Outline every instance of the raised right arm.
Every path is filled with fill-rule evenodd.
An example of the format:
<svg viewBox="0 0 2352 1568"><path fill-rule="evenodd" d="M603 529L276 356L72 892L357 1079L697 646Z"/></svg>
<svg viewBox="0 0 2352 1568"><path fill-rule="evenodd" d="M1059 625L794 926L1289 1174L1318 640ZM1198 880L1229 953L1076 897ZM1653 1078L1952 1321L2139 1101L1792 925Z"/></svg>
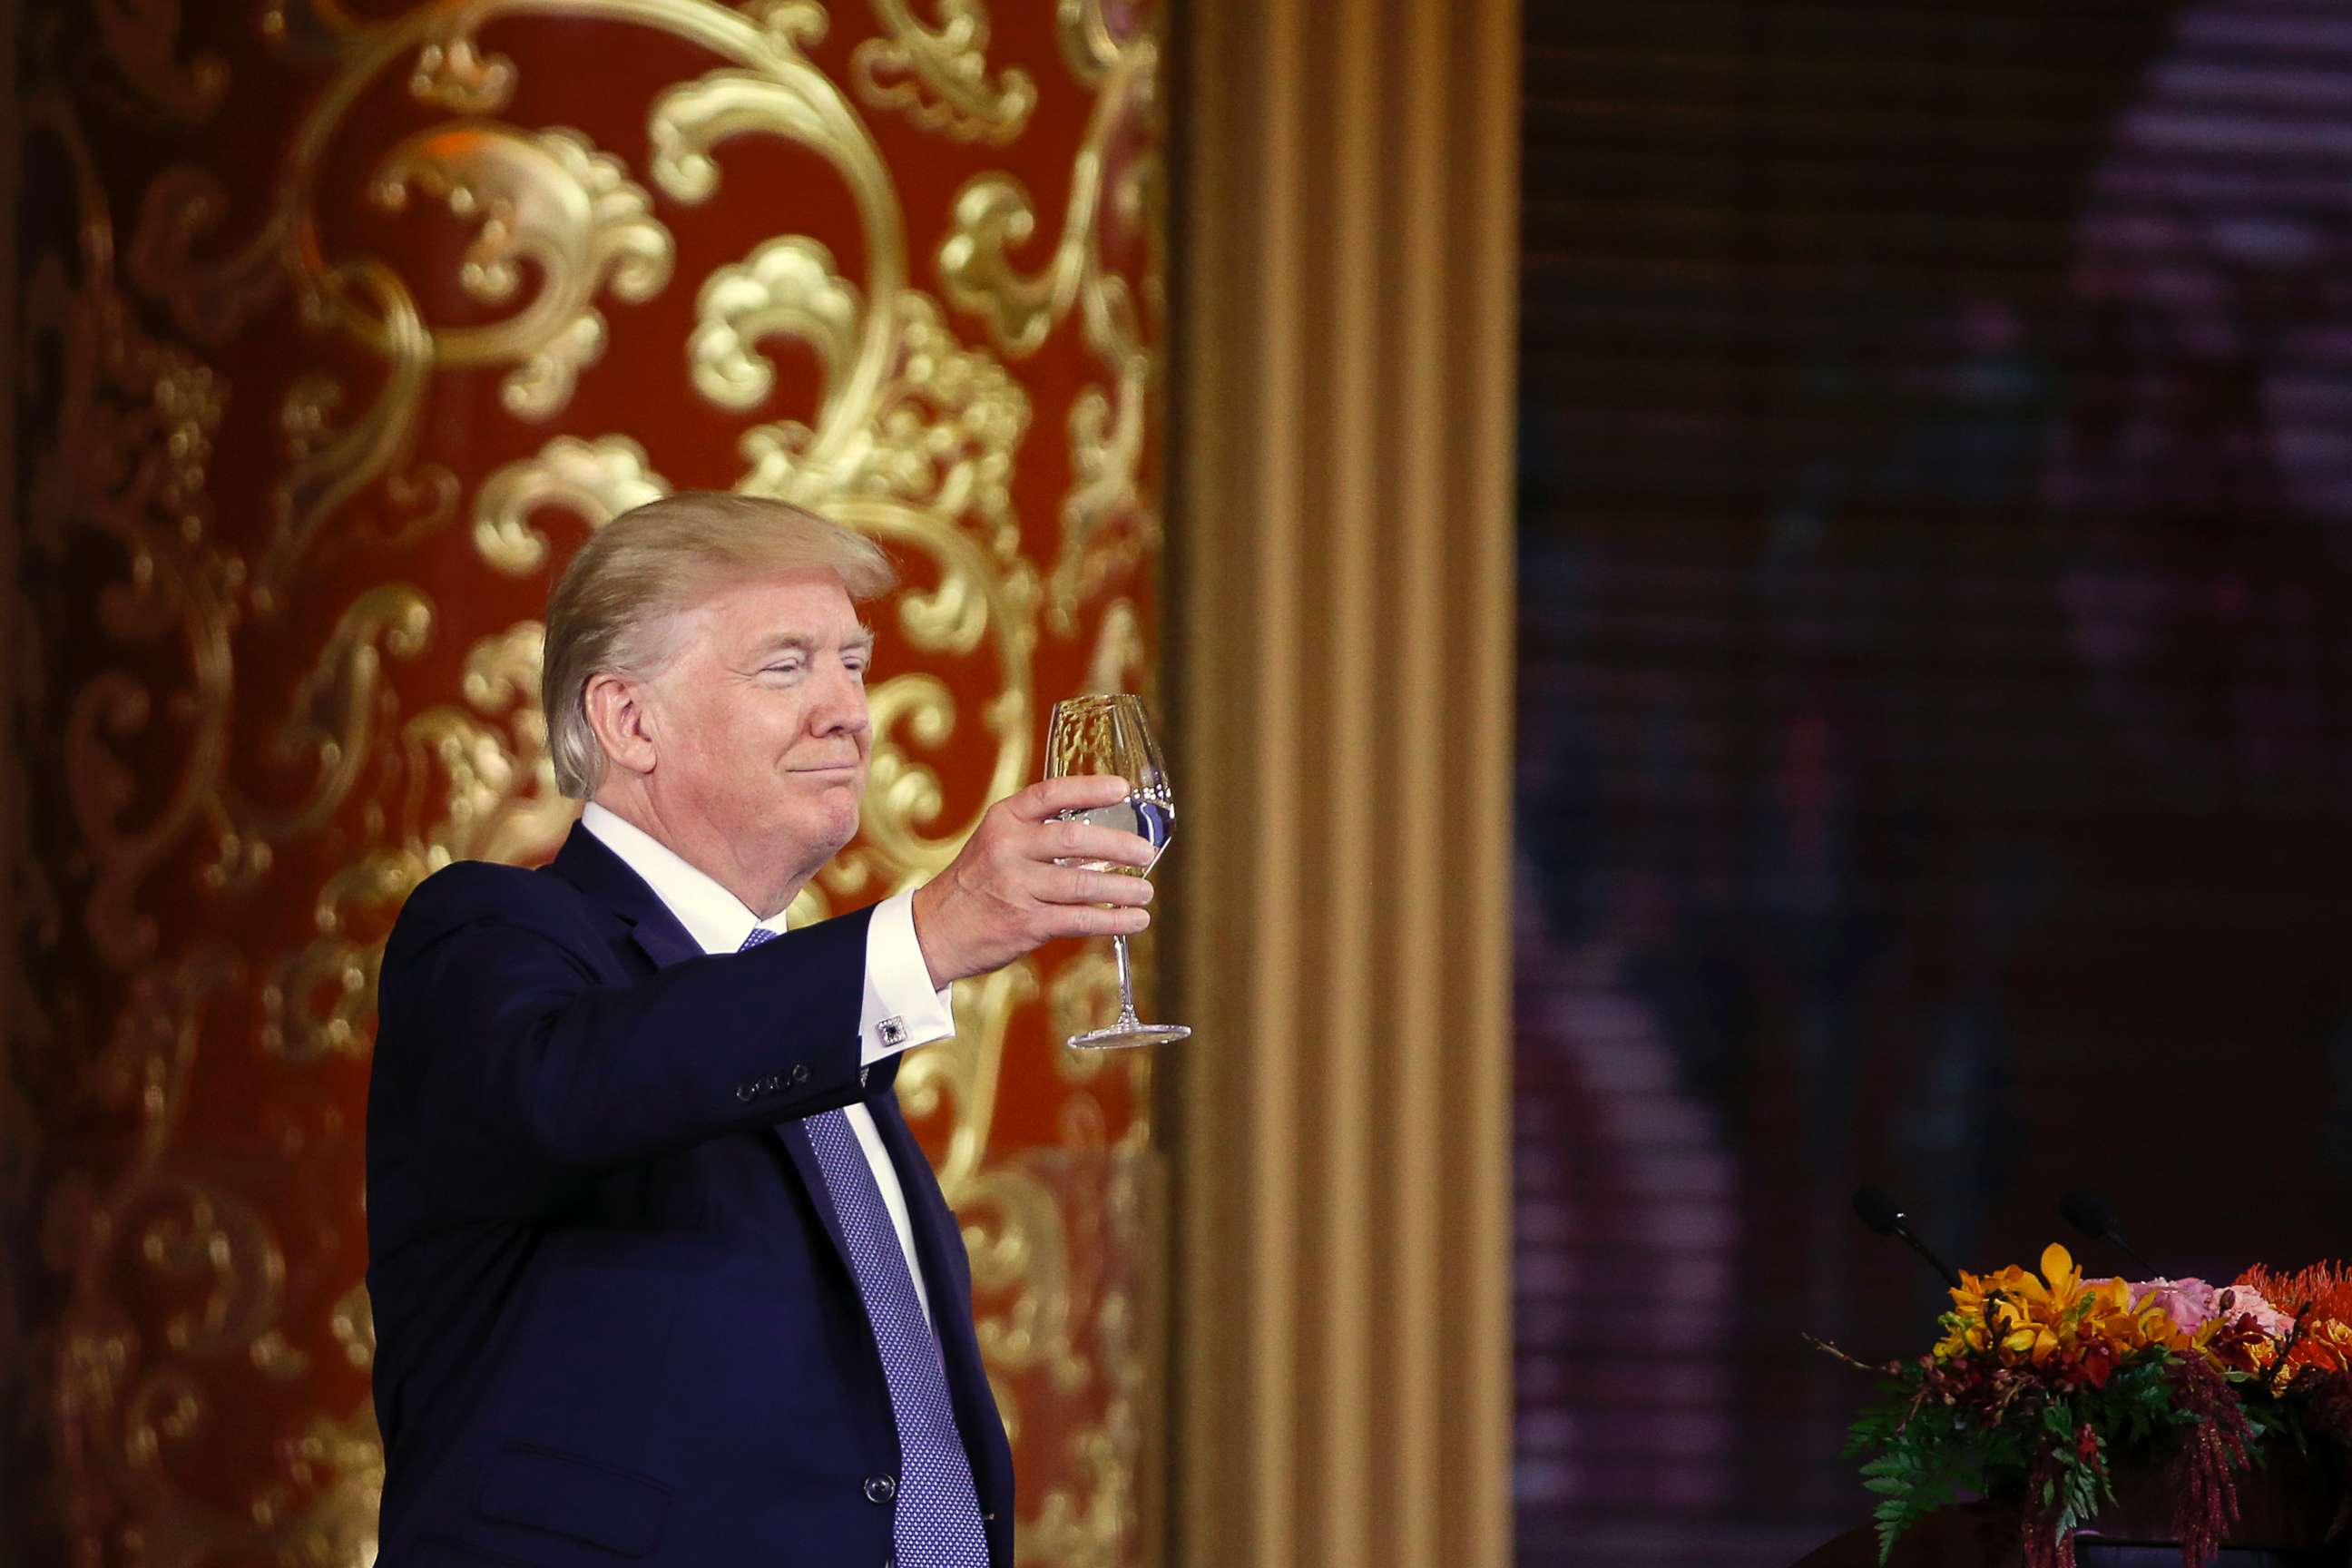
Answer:
<svg viewBox="0 0 2352 1568"><path fill-rule="evenodd" d="M510 868L461 862L436 874L413 893L387 945L379 987L380 1023L370 1110L372 1181L381 1155L425 1186L436 1210L484 1216L521 1216L557 1200L570 1183L725 1131L794 1119L849 1103L862 1095L859 1027L867 915L864 910L788 933L745 954L687 959L635 982L617 984L599 973L592 919L560 883Z"/></svg>

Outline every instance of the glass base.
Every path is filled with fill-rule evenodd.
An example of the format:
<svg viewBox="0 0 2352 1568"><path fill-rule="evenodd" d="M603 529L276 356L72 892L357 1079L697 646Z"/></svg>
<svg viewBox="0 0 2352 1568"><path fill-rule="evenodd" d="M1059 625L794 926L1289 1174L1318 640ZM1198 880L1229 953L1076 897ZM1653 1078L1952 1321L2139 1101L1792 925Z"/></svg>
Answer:
<svg viewBox="0 0 2352 1568"><path fill-rule="evenodd" d="M1111 1026L1070 1037L1066 1043L1072 1049L1118 1049L1172 1043L1189 1037L1192 1032L1186 1026L1132 1023L1123 1020Z"/></svg>

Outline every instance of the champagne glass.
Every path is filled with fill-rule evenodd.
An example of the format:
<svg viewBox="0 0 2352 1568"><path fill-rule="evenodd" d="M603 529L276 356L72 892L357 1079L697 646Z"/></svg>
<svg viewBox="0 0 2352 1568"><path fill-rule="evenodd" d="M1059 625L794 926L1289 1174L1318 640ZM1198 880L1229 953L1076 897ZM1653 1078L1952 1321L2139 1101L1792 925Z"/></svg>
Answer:
<svg viewBox="0 0 2352 1568"><path fill-rule="evenodd" d="M1131 792L1124 801L1106 807L1061 812L1061 819L1083 821L1143 837L1155 847L1154 864L1172 836L1175 815L1172 789L1139 697L1124 693L1081 696L1054 705L1047 741L1046 777L1111 773L1128 780ZM1143 1024L1136 1014L1127 936L1113 936L1120 1000L1120 1014L1112 1026L1070 1037L1067 1046L1082 1049L1115 1048L1168 1043L1189 1037L1188 1026ZM1068 862L1087 868L1142 877L1151 869L1093 860Z"/></svg>

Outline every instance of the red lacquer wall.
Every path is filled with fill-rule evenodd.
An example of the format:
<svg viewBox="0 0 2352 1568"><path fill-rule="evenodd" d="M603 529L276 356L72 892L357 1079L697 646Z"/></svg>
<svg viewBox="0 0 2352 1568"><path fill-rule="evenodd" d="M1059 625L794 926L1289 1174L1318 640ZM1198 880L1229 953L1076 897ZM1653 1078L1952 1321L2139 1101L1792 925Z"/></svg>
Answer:
<svg viewBox="0 0 2352 1568"><path fill-rule="evenodd" d="M1045 708L1078 689L1150 688L1158 531L1163 69L1154 10L1111 1L488 0L416 6L317 0L37 4L22 17L15 447L22 997L10 1028L7 1181L36 1234L16 1291L28 1332L18 1382L37 1397L5 1523L34 1562L163 1565L367 1563L381 1468L368 1401L361 1143L377 946L407 889L448 858L544 858L574 809L553 795L536 706L539 617L551 574L590 528L669 488L741 488L806 502L886 542L911 588L882 619L876 762L864 836L813 888L803 918L867 903L942 865L986 801L1035 774ZM960 1037L911 1058L900 1090L969 1228L984 1335L1020 1455L1024 1561L1109 1565L1149 1560L1142 1514L1158 1416L1148 1052L1098 1061L1053 1043L1108 1010L1108 952L1069 945L959 992Z"/></svg>

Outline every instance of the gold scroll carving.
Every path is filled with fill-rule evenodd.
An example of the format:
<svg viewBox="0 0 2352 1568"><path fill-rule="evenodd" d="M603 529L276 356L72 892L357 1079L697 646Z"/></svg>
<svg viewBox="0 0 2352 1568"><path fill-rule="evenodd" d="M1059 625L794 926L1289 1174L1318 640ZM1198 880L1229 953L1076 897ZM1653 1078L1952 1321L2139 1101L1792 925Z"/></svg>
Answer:
<svg viewBox="0 0 2352 1568"><path fill-rule="evenodd" d="M22 377L52 408L58 440L28 457L27 559L103 558L91 605L50 610L88 639L89 671L32 717L61 738L61 847L34 868L37 964L79 944L110 982L60 995L27 1039L90 1042L79 1102L109 1133L47 1196L43 1240L66 1291L48 1402L74 1563L174 1568L263 1562L357 1568L371 1560L383 1459L366 1404L316 1402L278 1443L269 1473L198 1481L207 1447L249 1396L366 1372L374 1341L355 1266L323 1291L270 1186L320 1140L356 1139L358 1105L331 1106L258 1157L217 1157L205 1142L207 1086L256 1071L314 1101L369 1051L383 933L406 892L452 858L542 859L568 829L537 710L539 582L570 542L672 483L639 431L570 422L635 311L680 292L694 302L675 361L709 418L738 417L736 488L811 504L887 543L913 584L893 608L900 668L872 689L877 742L864 835L804 896L806 918L919 881L950 858L988 802L1028 779L1043 707L1087 682L1149 683L1148 571L1156 544L1162 194L1159 38L1114 27L1097 0L1063 0L1020 65L982 0L873 0L861 40L837 47L842 17L808 0L462 0L360 10L335 0L256 0L227 46L186 51L173 0L99 0L89 19L109 90L82 94L56 70L26 110L28 134L64 174L76 230L55 254L26 247ZM1146 1321L1157 1230L1147 1061L1055 1061L1045 1134L1003 1132L1010 1053L1108 1013L1108 960L1081 952L1024 963L958 988L959 1037L910 1058L900 1089L968 1229L985 1350L1024 1461L1023 1562L1110 1568L1155 1558L1139 1524L1140 1470L1156 1405ZM945 237L921 257L883 132L1021 153L1044 70L1089 104L1079 143L1044 153L1071 182L1060 233L1032 268L1033 202L1021 174L982 172L919 225ZM533 26L553 21L638 31L700 61L614 125L526 124L507 117L534 72ZM730 201L730 153L748 142L781 142L835 181L854 233L798 231L791 194L743 193L776 231L688 273L691 226ZM301 106L258 205L202 149L242 89L293 79ZM1021 366L1067 331L1082 343L1090 377L1055 416L1059 484L1022 508L1036 404ZM188 153L126 191L108 172L104 121L125 101L186 129ZM502 458L471 470L436 446L435 412L473 374L492 379ZM278 461L246 521L223 502L217 456L239 417L265 421ZM226 374L256 333L299 341L312 367L274 384ZM432 222L463 231L450 278L380 237ZM242 915L275 901L300 910L299 929L247 941ZM1089 1411L1044 1449L1043 1408ZM364 169L360 203L328 182Z"/></svg>
<svg viewBox="0 0 2352 1568"><path fill-rule="evenodd" d="M1037 99L1030 75L1017 68L1004 69L992 83L988 79L989 15L984 0L941 0L940 25L925 26L905 0L873 0L873 9L886 34L861 43L852 56L852 70L860 98L872 106L904 110L918 123L961 140L1006 142L1019 136Z"/></svg>

